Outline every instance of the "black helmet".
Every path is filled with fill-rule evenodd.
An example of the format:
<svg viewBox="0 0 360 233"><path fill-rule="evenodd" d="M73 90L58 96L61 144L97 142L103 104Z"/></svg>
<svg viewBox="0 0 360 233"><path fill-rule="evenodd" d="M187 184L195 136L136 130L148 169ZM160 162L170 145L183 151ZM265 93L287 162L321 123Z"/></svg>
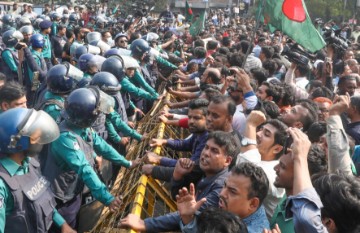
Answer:
<svg viewBox="0 0 360 233"><path fill-rule="evenodd" d="M3 16L2 19L3 24L8 25L12 27L15 25L15 20L14 16L10 14L7 14Z"/></svg>
<svg viewBox="0 0 360 233"><path fill-rule="evenodd" d="M61 64L59 64L54 66L48 71L47 76L47 87L49 91L54 93L57 94L66 94L71 92L76 86L77 81L71 77L68 76L68 69L65 65Z"/></svg>
<svg viewBox="0 0 360 233"><path fill-rule="evenodd" d="M69 121L73 124L80 127L84 128L89 127L94 123L100 113L98 109L99 102L100 98L99 93L96 89L88 88L81 88L71 92L65 102L65 119Z"/></svg>
<svg viewBox="0 0 360 233"><path fill-rule="evenodd" d="M78 47L75 49L75 55L74 59L77 63L81 55L88 53L88 50L86 46L83 45Z"/></svg>
<svg viewBox="0 0 360 233"><path fill-rule="evenodd" d="M93 86L88 88L82 88L72 91L68 97L65 102L65 111L64 118L71 123L75 125L83 128L90 127L96 120L98 116L102 113L108 114L113 111L115 100L114 102L114 98L101 91L98 87Z"/></svg>
<svg viewBox="0 0 360 233"><path fill-rule="evenodd" d="M105 58L109 58L111 56L117 56L121 57L122 54L121 54L120 50L116 48L114 48L107 50L104 54L104 56Z"/></svg>
<svg viewBox="0 0 360 233"><path fill-rule="evenodd" d="M90 85L94 86L98 86L102 91L109 95L115 95L120 91L121 87L121 86L119 83L119 82L114 75L108 72L100 72L96 74L95 74L92 79L90 83Z"/></svg>
<svg viewBox="0 0 360 233"><path fill-rule="evenodd" d="M72 13L71 15L70 13L69 19L68 19L70 23L77 23L79 19L77 14L76 13Z"/></svg>
<svg viewBox="0 0 360 233"><path fill-rule="evenodd" d="M14 47L17 43L23 39L23 36L21 32L19 31L12 30L8 30L3 34L2 39L4 43L7 47Z"/></svg>
<svg viewBox="0 0 360 233"><path fill-rule="evenodd" d="M116 56L112 56L112 57L107 58L102 65L101 70L101 71L105 71L110 73L112 74L120 81L124 78L123 63L122 59L121 58Z"/></svg>
<svg viewBox="0 0 360 233"><path fill-rule="evenodd" d="M133 56L139 57L143 56L143 54L150 51L150 47L147 41L146 41L142 39L135 39L131 44L130 49Z"/></svg>
<svg viewBox="0 0 360 233"><path fill-rule="evenodd" d="M86 54L81 55L78 60L78 66L81 71L85 72L89 70L92 66L97 66L97 60L95 56L95 55L88 53L84 53Z"/></svg>

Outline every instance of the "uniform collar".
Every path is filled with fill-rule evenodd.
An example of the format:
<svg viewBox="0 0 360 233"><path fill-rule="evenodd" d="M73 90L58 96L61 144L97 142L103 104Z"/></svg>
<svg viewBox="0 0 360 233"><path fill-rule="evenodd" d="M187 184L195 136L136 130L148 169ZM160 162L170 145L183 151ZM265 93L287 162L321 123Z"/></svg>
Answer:
<svg viewBox="0 0 360 233"><path fill-rule="evenodd" d="M11 175L9 176L14 176L20 168L21 167L28 168L30 159L29 157L26 157L23 161L21 166L14 161L8 157L7 157L0 159L0 162L3 166L8 172Z"/></svg>
<svg viewBox="0 0 360 233"><path fill-rule="evenodd" d="M49 91L46 91L45 96L46 99L53 99L58 100L62 102L64 102L64 98L60 96Z"/></svg>

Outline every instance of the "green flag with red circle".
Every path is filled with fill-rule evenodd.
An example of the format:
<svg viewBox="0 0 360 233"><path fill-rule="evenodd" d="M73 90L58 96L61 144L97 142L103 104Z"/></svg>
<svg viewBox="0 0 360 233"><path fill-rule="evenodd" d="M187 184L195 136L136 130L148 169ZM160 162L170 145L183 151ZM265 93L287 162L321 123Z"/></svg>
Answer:
<svg viewBox="0 0 360 233"><path fill-rule="evenodd" d="M316 29L312 23L307 11L306 6L303 0L264 0L264 7L263 11L264 23L269 25L270 27L278 29L290 37L303 47L311 52L315 52L323 48L326 44L322 37Z"/></svg>

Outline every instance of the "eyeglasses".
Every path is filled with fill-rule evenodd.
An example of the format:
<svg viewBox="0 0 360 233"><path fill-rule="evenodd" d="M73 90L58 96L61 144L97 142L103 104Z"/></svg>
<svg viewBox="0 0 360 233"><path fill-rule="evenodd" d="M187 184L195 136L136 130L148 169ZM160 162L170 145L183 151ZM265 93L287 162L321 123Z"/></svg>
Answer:
<svg viewBox="0 0 360 233"><path fill-rule="evenodd" d="M127 42L126 43L129 41L125 40L121 40L118 42L123 43Z"/></svg>

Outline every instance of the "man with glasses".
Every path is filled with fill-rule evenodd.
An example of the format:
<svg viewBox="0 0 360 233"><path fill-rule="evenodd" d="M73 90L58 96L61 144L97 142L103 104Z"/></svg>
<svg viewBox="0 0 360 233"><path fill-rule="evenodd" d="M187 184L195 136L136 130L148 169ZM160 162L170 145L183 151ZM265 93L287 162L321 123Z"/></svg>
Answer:
<svg viewBox="0 0 360 233"><path fill-rule="evenodd" d="M117 34L114 40L115 40L115 48L119 48L126 49L128 48L128 42L127 35L123 33L118 33L120 34Z"/></svg>

